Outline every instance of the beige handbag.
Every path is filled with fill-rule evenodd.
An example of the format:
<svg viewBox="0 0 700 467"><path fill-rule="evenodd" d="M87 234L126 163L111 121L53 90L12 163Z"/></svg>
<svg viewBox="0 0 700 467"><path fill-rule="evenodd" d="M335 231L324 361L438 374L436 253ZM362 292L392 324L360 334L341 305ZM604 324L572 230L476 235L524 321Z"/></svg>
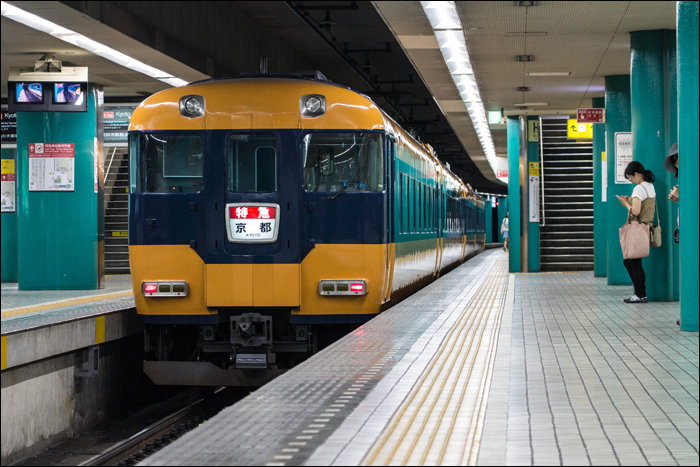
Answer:
<svg viewBox="0 0 700 467"><path fill-rule="evenodd" d="M648 225L640 223L636 221L632 221L631 223L627 223L619 229L620 235L620 241L624 259L632 259L648 257L650 250L650 229Z"/></svg>
<svg viewBox="0 0 700 467"><path fill-rule="evenodd" d="M650 225L650 246L655 248L662 246L662 233L658 213L658 205L655 199L655 207L656 221L657 221L656 225ZM648 192L644 186L641 187L644 189L648 197Z"/></svg>

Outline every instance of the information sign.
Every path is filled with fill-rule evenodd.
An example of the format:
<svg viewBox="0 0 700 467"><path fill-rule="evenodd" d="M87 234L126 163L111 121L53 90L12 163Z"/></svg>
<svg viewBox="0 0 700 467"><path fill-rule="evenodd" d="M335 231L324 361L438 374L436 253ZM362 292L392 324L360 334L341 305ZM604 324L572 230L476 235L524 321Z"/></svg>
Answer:
<svg viewBox="0 0 700 467"><path fill-rule="evenodd" d="M1 212L15 212L15 163L14 159L3 159L1 162Z"/></svg>
<svg viewBox="0 0 700 467"><path fill-rule="evenodd" d="M505 171L498 171L496 172L496 176L499 178L507 178L508 176L508 172L507 170Z"/></svg>
<svg viewBox="0 0 700 467"><path fill-rule="evenodd" d="M632 132L615 132L615 184L629 184L633 183L625 177L624 172L628 164L633 161L632 142Z"/></svg>
<svg viewBox="0 0 700 467"><path fill-rule="evenodd" d="M16 143L17 135L17 116L16 112L11 112L3 111L0 113L1 131L1 141L3 144L10 143Z"/></svg>
<svg viewBox="0 0 700 467"><path fill-rule="evenodd" d="M602 151L601 154L602 163L601 167L602 175L602 202L607 202L607 197L608 175L608 169L607 164L606 151Z"/></svg>
<svg viewBox="0 0 700 467"><path fill-rule="evenodd" d="M593 136L592 131L592 123L578 123L576 119L568 119L567 133L568 139L592 139Z"/></svg>
<svg viewBox="0 0 700 467"><path fill-rule="evenodd" d="M540 174L539 163L537 162L529 162L529 176L539 176Z"/></svg>
<svg viewBox="0 0 700 467"><path fill-rule="evenodd" d="M605 123L605 108L578 108L577 111L577 123Z"/></svg>
<svg viewBox="0 0 700 467"><path fill-rule="evenodd" d="M29 191L74 191L74 143L29 143Z"/></svg>
<svg viewBox="0 0 700 467"><path fill-rule="evenodd" d="M131 117L136 107L118 106L105 106L103 113L104 133L104 143L122 143L126 144L128 140L128 128Z"/></svg>
<svg viewBox="0 0 700 467"><path fill-rule="evenodd" d="M529 178L529 222L534 222L539 223L540 221L539 209L540 203L540 177L531 175Z"/></svg>
<svg viewBox="0 0 700 467"><path fill-rule="evenodd" d="M528 142L539 142L540 138L539 133L540 129L538 120L528 120Z"/></svg>

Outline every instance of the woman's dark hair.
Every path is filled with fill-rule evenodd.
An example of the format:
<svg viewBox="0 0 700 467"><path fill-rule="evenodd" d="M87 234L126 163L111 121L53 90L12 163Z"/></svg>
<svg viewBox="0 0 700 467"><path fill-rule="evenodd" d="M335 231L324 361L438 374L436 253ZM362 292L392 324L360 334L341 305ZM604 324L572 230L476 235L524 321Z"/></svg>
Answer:
<svg viewBox="0 0 700 467"><path fill-rule="evenodd" d="M627 166L624 173L625 177L629 179L629 176L639 173L643 175L644 181L652 183L655 181L654 173L650 170L645 170L644 166L640 162L636 161L632 161Z"/></svg>

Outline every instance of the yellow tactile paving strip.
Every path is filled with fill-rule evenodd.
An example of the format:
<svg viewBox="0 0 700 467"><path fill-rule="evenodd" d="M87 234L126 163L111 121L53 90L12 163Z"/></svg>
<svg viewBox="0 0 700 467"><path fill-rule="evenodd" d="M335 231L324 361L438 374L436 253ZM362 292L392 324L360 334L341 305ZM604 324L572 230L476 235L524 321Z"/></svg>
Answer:
<svg viewBox="0 0 700 467"><path fill-rule="evenodd" d="M56 308L61 308L69 306L90 303L110 299L124 297L133 295L133 290L126 290L124 291L110 293L56 301L35 305L8 309L1 312L1 317L5 318L34 312L43 311Z"/></svg>
<svg viewBox="0 0 700 467"><path fill-rule="evenodd" d="M507 286L507 256L503 255L491 268L484 282L447 335L442 345L401 406L363 460L362 465L475 465L478 451L501 317L504 306Z"/></svg>

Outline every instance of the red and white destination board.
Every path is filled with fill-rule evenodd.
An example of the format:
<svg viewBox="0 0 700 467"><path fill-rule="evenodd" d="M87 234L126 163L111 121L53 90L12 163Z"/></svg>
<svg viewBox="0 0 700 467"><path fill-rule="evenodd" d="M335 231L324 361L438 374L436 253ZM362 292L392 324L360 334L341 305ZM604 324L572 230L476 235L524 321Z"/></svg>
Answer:
<svg viewBox="0 0 700 467"><path fill-rule="evenodd" d="M279 221L279 206L275 204L266 204L262 205L248 204L228 204L226 213L228 236L230 242L253 242L268 243L276 241Z"/></svg>
<svg viewBox="0 0 700 467"><path fill-rule="evenodd" d="M29 143L29 191L74 191L74 143Z"/></svg>
<svg viewBox="0 0 700 467"><path fill-rule="evenodd" d="M508 176L508 171L497 171L496 174L497 177L500 178L507 178Z"/></svg>
<svg viewBox="0 0 700 467"><path fill-rule="evenodd" d="M577 123L605 123L605 108L578 108L577 111Z"/></svg>

